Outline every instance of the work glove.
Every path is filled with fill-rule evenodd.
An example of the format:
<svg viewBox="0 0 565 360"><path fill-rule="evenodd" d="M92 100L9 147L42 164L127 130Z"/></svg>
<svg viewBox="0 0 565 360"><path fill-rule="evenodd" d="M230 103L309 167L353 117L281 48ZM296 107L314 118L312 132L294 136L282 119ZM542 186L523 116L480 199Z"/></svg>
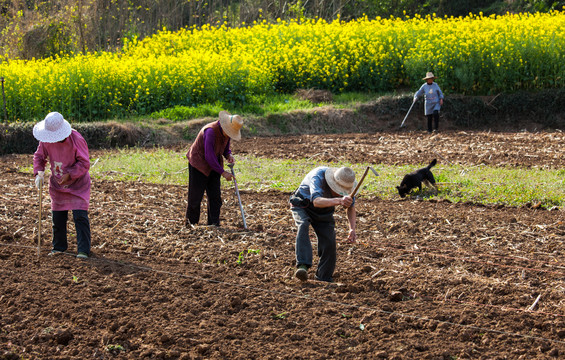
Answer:
<svg viewBox="0 0 565 360"><path fill-rule="evenodd" d="M36 176L35 180L35 184L37 188L37 189L41 189L42 186L44 182L44 171L38 171L38 173Z"/></svg>

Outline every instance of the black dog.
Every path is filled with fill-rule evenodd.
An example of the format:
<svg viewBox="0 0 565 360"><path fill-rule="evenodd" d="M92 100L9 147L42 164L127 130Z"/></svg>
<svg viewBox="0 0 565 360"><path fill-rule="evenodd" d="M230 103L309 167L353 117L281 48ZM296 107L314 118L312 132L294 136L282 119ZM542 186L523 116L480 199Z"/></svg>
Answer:
<svg viewBox="0 0 565 360"><path fill-rule="evenodd" d="M436 165L437 161L435 158L427 167L419 169L404 176L400 186L395 187L398 189L399 195L403 198L414 188L418 187L421 192L422 188L422 182L425 182L427 185L435 188L435 179L430 169Z"/></svg>

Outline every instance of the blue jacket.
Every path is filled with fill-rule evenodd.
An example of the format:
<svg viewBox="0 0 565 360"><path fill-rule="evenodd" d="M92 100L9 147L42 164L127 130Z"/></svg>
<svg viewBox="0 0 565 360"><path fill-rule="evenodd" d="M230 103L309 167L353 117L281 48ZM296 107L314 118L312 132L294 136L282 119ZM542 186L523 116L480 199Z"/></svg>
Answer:
<svg viewBox="0 0 565 360"><path fill-rule="evenodd" d="M425 115L432 115L435 110L440 110L440 99L445 98L439 86L434 82L430 85L426 83L422 85L420 89L415 93L414 98L415 102L420 96L425 95Z"/></svg>

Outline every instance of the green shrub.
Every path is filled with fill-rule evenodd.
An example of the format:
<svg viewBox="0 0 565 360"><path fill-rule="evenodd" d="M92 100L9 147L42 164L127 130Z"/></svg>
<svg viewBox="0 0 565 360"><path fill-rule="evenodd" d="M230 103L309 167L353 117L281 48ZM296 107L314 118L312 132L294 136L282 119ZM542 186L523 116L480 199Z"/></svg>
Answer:
<svg viewBox="0 0 565 360"><path fill-rule="evenodd" d="M107 123L83 123L73 124L73 128L79 132L85 139L90 149L131 146L141 145L141 142L146 139L151 135L151 130L138 127L131 124L121 124L113 122ZM34 123L12 123L8 124L0 124L0 155L15 153L33 153L37 148L38 142L33 135L33 131Z"/></svg>
<svg viewBox="0 0 565 360"><path fill-rule="evenodd" d="M211 116L218 116L219 112L225 109L219 104L217 103L213 105L209 104L199 105L195 107L191 106L176 106L152 113L151 117L155 119L163 118L174 121L179 121Z"/></svg>
<svg viewBox="0 0 565 360"><path fill-rule="evenodd" d="M13 123L8 125L0 124L0 155L15 153L30 153L35 151L38 145L38 141L33 136L32 132L34 124L32 123Z"/></svg>

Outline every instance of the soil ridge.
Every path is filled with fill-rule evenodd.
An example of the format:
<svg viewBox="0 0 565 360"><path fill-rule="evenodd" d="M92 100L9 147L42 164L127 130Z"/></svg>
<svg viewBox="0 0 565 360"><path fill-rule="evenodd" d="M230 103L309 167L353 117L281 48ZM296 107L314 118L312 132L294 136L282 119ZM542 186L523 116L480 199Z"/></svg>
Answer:
<svg viewBox="0 0 565 360"><path fill-rule="evenodd" d="M298 110L280 114L269 114L265 116L247 115L242 133L243 137L315 134L331 134L418 131L425 131L426 118L423 114L423 102L419 101L408 115L404 128L400 128L400 124L408 112L412 103L412 94L405 94L396 96L382 96L373 101L357 105L352 108L338 108L330 104L306 110ZM549 89L536 92L522 92L484 96L447 95L440 117L440 130L486 130L498 132L541 131L565 130L565 89ZM91 149L100 149L131 146L167 146L175 144L185 144L193 140L204 123L213 121L214 117L174 122L166 119L136 121L72 122L73 127L84 136ZM15 153L33 153L37 147L37 142L32 134L33 122L0 124L0 155Z"/></svg>

